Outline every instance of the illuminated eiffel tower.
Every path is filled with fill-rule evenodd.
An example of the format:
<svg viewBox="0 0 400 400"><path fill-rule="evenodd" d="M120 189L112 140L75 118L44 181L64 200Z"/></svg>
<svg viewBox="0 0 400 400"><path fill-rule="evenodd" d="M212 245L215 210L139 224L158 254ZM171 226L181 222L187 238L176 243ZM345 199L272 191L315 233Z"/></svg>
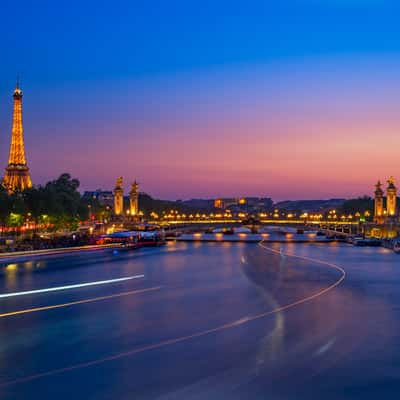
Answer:
<svg viewBox="0 0 400 400"><path fill-rule="evenodd" d="M12 132L8 165L4 177L3 184L10 193L23 190L32 187L32 184L26 160L24 144L22 120L22 92L19 86L18 80L13 96L14 100L13 121Z"/></svg>

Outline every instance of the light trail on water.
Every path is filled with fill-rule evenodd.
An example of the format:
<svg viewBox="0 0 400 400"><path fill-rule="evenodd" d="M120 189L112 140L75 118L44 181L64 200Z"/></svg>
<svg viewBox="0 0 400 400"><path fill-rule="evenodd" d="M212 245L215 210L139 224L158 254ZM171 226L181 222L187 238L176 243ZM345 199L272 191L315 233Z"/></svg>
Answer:
<svg viewBox="0 0 400 400"><path fill-rule="evenodd" d="M259 320L278 313L286 311L292 308L313 300L321 296L334 289L342 283L346 277L346 273L344 269L336 264L321 260L286 253L282 253L287 256L310 261L322 264L341 272L340 278L327 287L315 293L288 304L255 315L245 316L236 320L207 330L196 332L190 335L170 339L123 352L98 359L40 373L2 383L0 383L0 387L5 387L26 382L59 374L75 370L89 367L131 356L148 351L159 349L191 340L213 334L247 324L253 321ZM269 251L282 255L281 251L277 251L264 245L260 241L259 246Z"/></svg>
<svg viewBox="0 0 400 400"><path fill-rule="evenodd" d="M68 307L81 304L89 303L121 297L153 291L162 289L159 285L158 287L154 287L148 288L119 293L111 295L103 296L81 300L71 302L52 305L20 310L0 314L0 318L4 318L14 316L26 314L43 311L60 308Z"/></svg>
<svg viewBox="0 0 400 400"><path fill-rule="evenodd" d="M100 285L108 284L126 281L136 279L142 278L145 276L142 274L136 275L106 280L90 282L61 286L34 290L17 292L7 293L0 294L0 298L8 298L12 297L28 295L44 293L50 292L70 290L73 289L86 287Z"/></svg>

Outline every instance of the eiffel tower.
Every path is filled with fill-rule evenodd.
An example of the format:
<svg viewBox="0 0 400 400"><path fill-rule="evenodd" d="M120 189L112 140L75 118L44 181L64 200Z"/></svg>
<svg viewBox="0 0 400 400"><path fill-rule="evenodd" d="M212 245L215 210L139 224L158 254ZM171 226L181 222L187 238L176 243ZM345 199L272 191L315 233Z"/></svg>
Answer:
<svg viewBox="0 0 400 400"><path fill-rule="evenodd" d="M18 80L13 96L14 100L13 120L12 131L8 166L5 170L5 175L3 180L3 184L9 193L18 192L32 187L32 184L26 160L24 144L22 120L22 91L19 86Z"/></svg>

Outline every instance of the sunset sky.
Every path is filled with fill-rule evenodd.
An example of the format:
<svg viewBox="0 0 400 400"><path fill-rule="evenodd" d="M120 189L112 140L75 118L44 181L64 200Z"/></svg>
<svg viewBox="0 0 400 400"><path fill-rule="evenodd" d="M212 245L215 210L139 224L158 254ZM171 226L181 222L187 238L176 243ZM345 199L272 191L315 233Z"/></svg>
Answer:
<svg viewBox="0 0 400 400"><path fill-rule="evenodd" d="M0 4L0 165L6 167L11 128L12 96L17 74L21 75L27 157L34 184L44 183L64 171L81 179L82 190L111 189L120 174L128 184L136 178L144 191L158 198L181 199L196 197L271 196L274 200L343 197L370 194L377 179L385 180L392 174L400 180L400 7L397 1L371 0L206 1L55 1L4 0Z"/></svg>

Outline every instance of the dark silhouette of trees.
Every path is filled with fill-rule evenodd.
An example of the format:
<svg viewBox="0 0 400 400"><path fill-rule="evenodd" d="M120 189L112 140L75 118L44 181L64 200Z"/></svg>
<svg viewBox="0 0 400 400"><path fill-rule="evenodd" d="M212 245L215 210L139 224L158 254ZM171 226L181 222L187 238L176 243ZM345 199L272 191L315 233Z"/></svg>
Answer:
<svg viewBox="0 0 400 400"><path fill-rule="evenodd" d="M87 206L78 190L80 184L79 180L72 178L69 173L64 173L54 180L49 182L44 186L39 186L28 189L20 193L8 194L6 190L2 187L0 189L0 221L4 224L14 226L20 225L27 219L35 223L45 223L53 225L57 229L63 228L68 229L73 229L78 226L79 221L87 219L89 211Z"/></svg>
<svg viewBox="0 0 400 400"><path fill-rule="evenodd" d="M362 215L364 215L367 210L372 216L374 207L373 199L371 197L367 196L363 196L358 198L346 200L343 204L341 208L341 212L344 214L350 214L354 215L358 212Z"/></svg>

